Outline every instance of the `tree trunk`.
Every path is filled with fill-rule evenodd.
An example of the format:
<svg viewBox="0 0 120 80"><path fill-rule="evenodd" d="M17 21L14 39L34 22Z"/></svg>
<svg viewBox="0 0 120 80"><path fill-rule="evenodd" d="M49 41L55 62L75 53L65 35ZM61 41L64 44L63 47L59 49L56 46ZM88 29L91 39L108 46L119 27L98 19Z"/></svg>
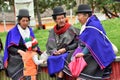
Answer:
<svg viewBox="0 0 120 80"><path fill-rule="evenodd" d="M39 26L38 24L38 29L42 29L42 25L40 13L38 9L37 10L37 14L38 22Z"/></svg>
<svg viewBox="0 0 120 80"><path fill-rule="evenodd" d="M111 19L110 15L108 13L106 8L104 6L103 9L106 15L109 19Z"/></svg>
<svg viewBox="0 0 120 80"><path fill-rule="evenodd" d="M42 29L42 25L40 13L38 7L39 9L38 4L38 0L34 0L36 1L36 10L38 21L38 29Z"/></svg>
<svg viewBox="0 0 120 80"><path fill-rule="evenodd" d="M91 0L92 1L91 4L92 11L94 14L95 5L94 7L94 2L95 1Z"/></svg>
<svg viewBox="0 0 120 80"><path fill-rule="evenodd" d="M105 14L108 16L108 18L112 18L112 17L119 17L118 15L114 14L110 11L107 8L103 7L104 12L105 11ZM111 14L109 15L109 14ZM111 15L111 16L110 15Z"/></svg>
<svg viewBox="0 0 120 80"><path fill-rule="evenodd" d="M80 0L76 0L77 8L79 6L80 2Z"/></svg>
<svg viewBox="0 0 120 80"><path fill-rule="evenodd" d="M112 5L114 9L115 15L117 15L117 17L119 17L117 13L115 5Z"/></svg>

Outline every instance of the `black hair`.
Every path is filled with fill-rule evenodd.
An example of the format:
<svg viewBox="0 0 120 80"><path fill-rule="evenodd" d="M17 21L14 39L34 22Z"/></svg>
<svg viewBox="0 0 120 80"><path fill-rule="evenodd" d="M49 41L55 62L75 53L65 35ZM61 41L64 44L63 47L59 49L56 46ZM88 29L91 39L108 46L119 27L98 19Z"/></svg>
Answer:
<svg viewBox="0 0 120 80"><path fill-rule="evenodd" d="M79 12L76 14L81 13L84 15L88 14L88 17L92 16L92 12Z"/></svg>
<svg viewBox="0 0 120 80"><path fill-rule="evenodd" d="M87 12L82 14L84 14L84 15L88 14L88 17L92 16L92 12Z"/></svg>
<svg viewBox="0 0 120 80"><path fill-rule="evenodd" d="M80 13L84 15L88 14L88 17L92 16L92 12L79 12L75 13L78 14Z"/></svg>
<svg viewBox="0 0 120 80"><path fill-rule="evenodd" d="M55 21L57 19L55 18L59 15L56 15L52 16ZM66 16L66 14L58 14L60 15L64 15L65 18Z"/></svg>
<svg viewBox="0 0 120 80"><path fill-rule="evenodd" d="M18 22L19 24L19 22L24 16L20 17L20 15L17 20ZM29 21L30 21L30 17L27 17ZM26 17L27 16L25 16L25 17Z"/></svg>

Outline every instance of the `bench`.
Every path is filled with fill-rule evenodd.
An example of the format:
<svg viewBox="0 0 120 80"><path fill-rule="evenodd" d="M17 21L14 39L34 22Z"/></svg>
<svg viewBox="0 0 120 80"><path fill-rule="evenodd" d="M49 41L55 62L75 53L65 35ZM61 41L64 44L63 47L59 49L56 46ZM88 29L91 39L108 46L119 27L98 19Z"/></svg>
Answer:
<svg viewBox="0 0 120 80"><path fill-rule="evenodd" d="M112 64L112 74L110 75L110 79L106 79L109 80L120 80L120 56L117 56L116 59ZM47 65L46 64L42 64L40 70L38 74L38 80L56 80L56 78L51 78L48 74ZM6 77L5 72L6 71L2 70L0 72L0 80L12 80L10 78ZM75 78L73 78L67 75L64 76L65 80L75 80Z"/></svg>

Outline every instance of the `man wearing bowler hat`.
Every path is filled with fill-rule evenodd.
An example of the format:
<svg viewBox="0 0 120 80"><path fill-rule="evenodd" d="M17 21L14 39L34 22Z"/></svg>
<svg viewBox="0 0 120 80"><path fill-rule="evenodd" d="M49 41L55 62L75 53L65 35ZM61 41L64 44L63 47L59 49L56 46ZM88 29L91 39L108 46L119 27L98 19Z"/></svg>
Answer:
<svg viewBox="0 0 120 80"><path fill-rule="evenodd" d="M18 21L18 23L9 31L7 35L6 40L4 55L4 65L8 74L8 76L12 78L12 80L36 80L37 71L37 67L32 60L32 57L29 56L32 56L31 53L29 54L25 57L23 57L29 49L27 45L27 41L25 40L31 39L31 40L35 39L34 32L33 34L32 28L29 27L30 18L29 11L26 9L20 9L17 17ZM35 54L40 52L38 47L37 45L36 50L34 50ZM30 59L28 63L27 61L25 62L24 60L29 57L31 58ZM31 43L28 45L32 45Z"/></svg>
<svg viewBox="0 0 120 80"><path fill-rule="evenodd" d="M64 12L63 8L60 6L56 7L53 10L53 16L52 14L53 20L54 20L56 24L53 28L53 29L50 30L48 40L46 46L47 50L47 54L48 53L54 57L58 57L61 55L67 54L67 58L64 59L67 59L68 63L70 60L70 56L71 58L72 53L77 46L77 41L76 37L79 33L79 30L75 28L70 24L67 22L66 21L66 12ZM58 63L62 60L62 63L64 63L64 60L62 59L60 60L56 58L55 59L55 61L50 60L52 59L49 60L48 58L48 66L49 72L50 74L51 72L52 70L53 72L53 73L49 75L52 75L51 76L56 75L57 79L58 80L63 80L63 70L64 66L61 66L61 62L60 64L56 64ZM55 66L52 65L54 64ZM60 68L62 69L57 69ZM57 67L58 66L60 67ZM55 70L56 69L58 70Z"/></svg>
<svg viewBox="0 0 120 80"><path fill-rule="evenodd" d="M110 77L111 70L110 65L115 59L115 57L116 57L114 52L112 48L112 46L109 40L107 39L105 30L104 29L98 18L94 15L92 15L92 11L89 5L83 4L81 5L79 5L77 12L79 22L80 22L82 26L80 31L79 38L80 42L81 40L80 44L84 45L86 47L84 47L82 52L75 55L75 57L77 57L78 58L83 56L87 63L87 65L80 74L79 77L82 78L92 80L99 80L103 79L102 80ZM76 80L80 80L79 78Z"/></svg>

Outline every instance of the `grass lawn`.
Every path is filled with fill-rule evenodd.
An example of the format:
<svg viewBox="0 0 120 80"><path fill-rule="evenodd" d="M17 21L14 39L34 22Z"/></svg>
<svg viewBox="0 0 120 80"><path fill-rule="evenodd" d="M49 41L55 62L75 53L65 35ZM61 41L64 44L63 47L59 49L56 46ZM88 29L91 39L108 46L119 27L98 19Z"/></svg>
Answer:
<svg viewBox="0 0 120 80"><path fill-rule="evenodd" d="M106 31L107 35L111 41L113 43L117 46L118 50L119 51L117 55L119 55L120 57L120 18L115 18L117 19L107 20L102 22L103 25Z"/></svg>
<svg viewBox="0 0 120 80"><path fill-rule="evenodd" d="M102 23L104 27L109 38L118 48L119 51L120 51L120 32L119 31L120 31L120 18L115 18L115 19L105 20L105 21L102 21ZM35 33L35 35L38 41L39 41L39 45L42 51L46 50L46 42L47 42L47 39L49 34L49 30L36 30L35 28L34 33ZM2 38L2 42L5 43L6 34L7 34L5 31L4 33L0 33L0 38ZM79 27L80 26L79 24L75 24L74 26L79 28L81 28ZM116 55L120 55L120 52L119 52L119 54Z"/></svg>
<svg viewBox="0 0 120 80"><path fill-rule="evenodd" d="M117 46L118 50L119 51L117 55L119 55L120 57L120 18L117 18L113 19L105 20L101 22L106 32L108 37L112 43L113 43ZM80 24L74 24L76 25L74 26L80 28L77 26L80 26Z"/></svg>

